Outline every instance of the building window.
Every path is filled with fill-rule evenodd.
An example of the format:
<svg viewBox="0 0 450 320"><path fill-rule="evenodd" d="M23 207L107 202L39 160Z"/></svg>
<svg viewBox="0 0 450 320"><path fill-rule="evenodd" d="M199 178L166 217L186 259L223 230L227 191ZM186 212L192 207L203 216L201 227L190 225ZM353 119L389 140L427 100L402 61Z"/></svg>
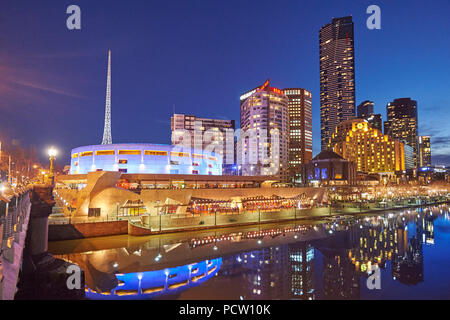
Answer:
<svg viewBox="0 0 450 320"><path fill-rule="evenodd" d="M320 168L315 168L315 179L320 180Z"/></svg>
<svg viewBox="0 0 450 320"><path fill-rule="evenodd" d="M199 174L199 171L197 170L192 170L192 174Z"/></svg>
<svg viewBox="0 0 450 320"><path fill-rule="evenodd" d="M120 155L141 155L141 151L139 150L119 150L118 153Z"/></svg>
<svg viewBox="0 0 450 320"><path fill-rule="evenodd" d="M88 217L100 217L101 212L101 208L89 208L88 211Z"/></svg>
<svg viewBox="0 0 450 320"><path fill-rule="evenodd" d="M85 151L87 152L82 152L80 153L80 157L92 156L93 155L93 151Z"/></svg>
<svg viewBox="0 0 450 320"><path fill-rule="evenodd" d="M166 151L158 151L150 150L146 150L144 153L144 155L155 156L167 156L168 154L168 152Z"/></svg>
<svg viewBox="0 0 450 320"><path fill-rule="evenodd" d="M203 155L197 154L192 154L192 157L196 159L204 159L205 157Z"/></svg>
<svg viewBox="0 0 450 320"><path fill-rule="evenodd" d="M114 155L115 153L115 151L113 150L99 150L97 151L96 151L95 155L99 156L104 155Z"/></svg>
<svg viewBox="0 0 450 320"><path fill-rule="evenodd" d="M322 179L326 179L328 178L328 174L327 170L328 172L327 168L322 168L322 172L321 177Z"/></svg>
<svg viewBox="0 0 450 320"><path fill-rule="evenodd" d="M120 168L118 171L123 173L127 173L127 169L124 168Z"/></svg>
<svg viewBox="0 0 450 320"><path fill-rule="evenodd" d="M179 152L171 152L171 156L174 157L188 157L189 159L190 155L189 153Z"/></svg>
<svg viewBox="0 0 450 320"><path fill-rule="evenodd" d="M125 159L119 159L118 162L120 164L127 164L127 160Z"/></svg>

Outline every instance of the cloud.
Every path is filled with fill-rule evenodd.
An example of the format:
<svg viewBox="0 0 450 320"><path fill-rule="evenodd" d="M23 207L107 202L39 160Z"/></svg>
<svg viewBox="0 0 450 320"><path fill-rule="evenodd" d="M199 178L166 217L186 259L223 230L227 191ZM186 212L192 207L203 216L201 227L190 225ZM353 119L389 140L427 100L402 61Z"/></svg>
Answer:
<svg viewBox="0 0 450 320"><path fill-rule="evenodd" d="M19 85L24 87L38 90L43 91L50 93L66 96L74 98L79 98L84 99L85 97L71 92L56 88L54 88L40 84L33 82L27 81L13 80L10 80L11 83Z"/></svg>
<svg viewBox="0 0 450 320"><path fill-rule="evenodd" d="M450 155L432 155L432 161L434 165L441 165L450 166Z"/></svg>

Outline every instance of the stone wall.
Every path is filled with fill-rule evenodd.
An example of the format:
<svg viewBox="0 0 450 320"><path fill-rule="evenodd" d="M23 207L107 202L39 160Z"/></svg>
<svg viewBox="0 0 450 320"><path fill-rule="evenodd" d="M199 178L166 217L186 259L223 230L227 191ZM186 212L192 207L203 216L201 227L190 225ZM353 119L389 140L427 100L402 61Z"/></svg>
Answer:
<svg viewBox="0 0 450 320"><path fill-rule="evenodd" d="M114 221L100 222L80 223L75 224L53 225L49 225L49 236L48 234L49 241L54 241L67 240L88 238L95 237L118 235L127 234L128 232L128 221L124 220L125 221Z"/></svg>

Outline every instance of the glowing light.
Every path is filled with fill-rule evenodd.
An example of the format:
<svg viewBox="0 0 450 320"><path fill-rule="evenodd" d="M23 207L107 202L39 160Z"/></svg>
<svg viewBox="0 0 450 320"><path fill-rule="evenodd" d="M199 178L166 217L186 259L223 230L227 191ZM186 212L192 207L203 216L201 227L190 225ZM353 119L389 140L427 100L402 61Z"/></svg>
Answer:
<svg viewBox="0 0 450 320"><path fill-rule="evenodd" d="M57 153L57 150L52 146L48 151L48 153L49 157L56 157Z"/></svg>

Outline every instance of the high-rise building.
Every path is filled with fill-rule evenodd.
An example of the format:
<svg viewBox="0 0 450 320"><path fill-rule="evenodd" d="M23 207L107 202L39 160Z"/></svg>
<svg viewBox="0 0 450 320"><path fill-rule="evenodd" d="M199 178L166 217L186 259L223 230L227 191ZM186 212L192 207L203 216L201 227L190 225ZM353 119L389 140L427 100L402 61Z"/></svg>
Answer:
<svg viewBox="0 0 450 320"><path fill-rule="evenodd" d="M392 138L404 141L413 148L414 154L414 167L418 167L418 124L417 101L406 98L399 98L401 99L396 99L392 102L388 103L387 108L387 120L384 124L384 133L392 137Z"/></svg>
<svg viewBox="0 0 450 320"><path fill-rule="evenodd" d="M381 131L381 132L383 131L382 116L381 114L373 114L366 118L361 118L367 121L371 126L372 127Z"/></svg>
<svg viewBox="0 0 450 320"><path fill-rule="evenodd" d="M205 150L210 152L214 152L222 156L224 171L229 172L231 167L234 167L235 161L235 145L234 140L235 120L229 120L201 118L191 115L179 114L174 114L171 118L171 128L172 132L171 139L173 145L184 145L199 150ZM189 139L189 141L184 140Z"/></svg>
<svg viewBox="0 0 450 320"><path fill-rule="evenodd" d="M283 90L283 93L288 97L289 129L288 163L289 169L289 181L300 182L304 180L301 175L302 173L302 166L312 159L312 110L311 93L305 89L297 88L288 88Z"/></svg>
<svg viewBox="0 0 450 320"><path fill-rule="evenodd" d="M405 169L408 170L412 169L411 170L415 168L414 163L414 152L413 148L403 141L404 146L405 162Z"/></svg>
<svg viewBox="0 0 450 320"><path fill-rule="evenodd" d="M359 105L357 107L357 117L362 118L366 118L373 114L374 114L374 103L371 101L366 100Z"/></svg>
<svg viewBox="0 0 450 320"><path fill-rule="evenodd" d="M366 100L359 105L357 107L357 117L361 119L367 120L372 127L377 129L381 131L383 130L382 121L382 115L380 114L374 114L374 103L371 101Z"/></svg>
<svg viewBox="0 0 450 320"><path fill-rule="evenodd" d="M431 166L431 147L430 136L419 136L419 167L424 168L422 167L427 167Z"/></svg>
<svg viewBox="0 0 450 320"><path fill-rule="evenodd" d="M322 150L327 148L329 139L334 131L335 127L340 123L355 117L355 77L354 54L354 27L351 16L340 18L334 18L332 22L322 27L319 33L320 51L320 93L321 115L321 146Z"/></svg>
<svg viewBox="0 0 450 320"><path fill-rule="evenodd" d="M289 139L288 116L289 118L288 109L289 100L282 90L270 86L270 83L268 79L263 85L241 95L240 119L241 127L241 133L237 143L237 162L239 169L240 175L271 175L278 176L281 181L288 181L288 147Z"/></svg>
<svg viewBox="0 0 450 320"><path fill-rule="evenodd" d="M358 119L354 119L343 122L336 127L329 144L329 148L346 159L355 163L358 171L369 173L391 173L405 170L405 152L403 143L386 135L377 129L372 128L366 120Z"/></svg>

